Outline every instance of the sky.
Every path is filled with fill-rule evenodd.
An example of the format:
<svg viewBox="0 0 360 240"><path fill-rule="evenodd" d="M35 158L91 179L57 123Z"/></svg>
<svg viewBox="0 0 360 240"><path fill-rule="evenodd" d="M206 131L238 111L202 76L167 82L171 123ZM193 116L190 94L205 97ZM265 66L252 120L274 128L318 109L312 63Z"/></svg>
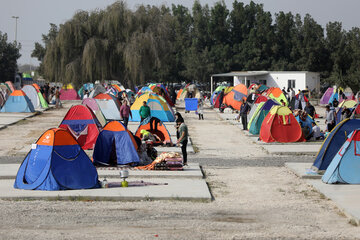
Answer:
<svg viewBox="0 0 360 240"><path fill-rule="evenodd" d="M75 12L79 10L93 10L97 8L102 9L116 1L114 0L16 0L0 0L0 32L8 34L8 41L15 41L15 19L11 16L18 16L17 33L17 41L21 43L22 47L20 52L22 56L18 61L19 64L29 64L38 65L37 59L30 57L35 42L41 42L42 34L47 34L49 29L49 23L61 24L72 18ZM321 24L324 28L328 22L338 21L343 23L343 28L349 30L353 27L360 27L358 11L360 8L360 0L347 0L343 1L335 0L254 0L254 2L264 5L264 9L274 14L281 11L287 12L291 11L294 14L298 13L303 17L308 13L314 18L317 23ZM165 1L147 0L127 0L127 4L130 9L134 9L141 4L159 5L164 4L168 6L172 4L181 4L191 9L194 0L169 0ZM199 0L202 5L207 4L212 7L217 0ZM227 7L231 10L233 0L224 0ZM251 0L242 0L247 5Z"/></svg>

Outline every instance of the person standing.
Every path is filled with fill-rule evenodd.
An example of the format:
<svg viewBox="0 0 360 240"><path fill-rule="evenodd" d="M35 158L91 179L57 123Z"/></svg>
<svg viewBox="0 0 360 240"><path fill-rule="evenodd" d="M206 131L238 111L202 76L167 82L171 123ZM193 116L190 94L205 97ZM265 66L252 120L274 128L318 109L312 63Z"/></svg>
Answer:
<svg viewBox="0 0 360 240"><path fill-rule="evenodd" d="M219 109L221 113L223 111L221 110L222 108L223 99L225 94L225 89L222 89L221 93L220 91L219 100Z"/></svg>
<svg viewBox="0 0 360 240"><path fill-rule="evenodd" d="M200 97L198 100L198 105L197 110L199 118L200 121L201 119L204 120L203 112L204 104L202 99Z"/></svg>
<svg viewBox="0 0 360 240"><path fill-rule="evenodd" d="M242 104L240 108L240 112L239 116L241 117L241 121L243 126L243 130L247 130L247 116L250 110L250 106L249 105L244 98L242 101Z"/></svg>
<svg viewBox="0 0 360 240"><path fill-rule="evenodd" d="M325 124L327 124L327 128L328 132L332 132L331 131L335 126L335 122L334 111L332 107L331 109L329 105L327 105L326 108L326 117Z"/></svg>
<svg viewBox="0 0 360 240"><path fill-rule="evenodd" d="M182 121L183 122L179 121L176 122L177 124L180 138L177 140L177 144L181 144L181 148L183 157L183 165L186 166L187 166L187 149L186 151L188 140L188 129L186 124Z"/></svg>
<svg viewBox="0 0 360 240"><path fill-rule="evenodd" d="M124 100L123 103L120 108L120 116L123 120L124 126L127 128L129 117L130 115L132 118L132 113L130 109L130 105L129 107L127 100Z"/></svg>
<svg viewBox="0 0 360 240"><path fill-rule="evenodd" d="M309 101L306 103L306 106L304 110L308 115L310 115L311 118L314 118L316 111L315 113L315 109L313 105L311 105Z"/></svg>
<svg viewBox="0 0 360 240"><path fill-rule="evenodd" d="M60 92L59 87L57 87L55 93L55 107L57 108L61 107L60 97L61 93Z"/></svg>
<svg viewBox="0 0 360 240"><path fill-rule="evenodd" d="M141 122L145 119L151 115L151 110L149 106L148 106L146 101L144 101L143 104L144 105L140 107L139 112L141 120Z"/></svg>

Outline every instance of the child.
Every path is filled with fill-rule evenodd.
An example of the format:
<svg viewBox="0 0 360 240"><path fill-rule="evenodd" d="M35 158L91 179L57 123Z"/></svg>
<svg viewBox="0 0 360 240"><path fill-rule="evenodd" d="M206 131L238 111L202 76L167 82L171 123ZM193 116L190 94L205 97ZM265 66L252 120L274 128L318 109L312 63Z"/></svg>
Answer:
<svg viewBox="0 0 360 240"><path fill-rule="evenodd" d="M199 120L202 120L200 119L204 120L203 113L203 106L204 104L201 98L199 98L198 103L197 111L199 116Z"/></svg>

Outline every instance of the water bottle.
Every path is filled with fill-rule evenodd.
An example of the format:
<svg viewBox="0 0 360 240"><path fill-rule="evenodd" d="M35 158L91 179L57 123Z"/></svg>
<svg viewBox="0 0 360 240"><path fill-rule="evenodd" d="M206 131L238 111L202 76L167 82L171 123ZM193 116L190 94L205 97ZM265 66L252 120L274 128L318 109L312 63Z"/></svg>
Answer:
<svg viewBox="0 0 360 240"><path fill-rule="evenodd" d="M102 188L108 188L108 182L106 178L104 178L104 181L103 179L101 186L102 184Z"/></svg>

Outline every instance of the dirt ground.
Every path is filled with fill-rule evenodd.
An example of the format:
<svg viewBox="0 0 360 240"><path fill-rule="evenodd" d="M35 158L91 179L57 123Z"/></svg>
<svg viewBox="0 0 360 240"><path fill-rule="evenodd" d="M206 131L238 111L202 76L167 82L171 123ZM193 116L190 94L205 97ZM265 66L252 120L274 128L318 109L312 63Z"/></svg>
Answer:
<svg viewBox="0 0 360 240"><path fill-rule="evenodd" d="M338 210L334 204L287 170L285 167L273 166L271 161L276 161L277 156L268 155L259 145L251 143L239 128L222 121L212 109L205 109L205 120L199 121L194 113L183 114L190 131L192 141L199 151L196 155L189 155L189 161L195 162L201 159L206 178L214 198L213 202L169 201L111 202L80 201L8 201L0 200L0 239L149 239L360 239L360 228L350 224L348 219ZM14 125L0 131L0 157L17 154L17 149L22 149L28 144L36 140L42 132L48 128L57 126L66 112L66 109L49 111L39 116L27 120L20 125ZM269 165L257 164L261 160L269 161ZM251 167L244 165L244 160L253 162ZM207 165L207 162L217 162L217 166Z"/></svg>

